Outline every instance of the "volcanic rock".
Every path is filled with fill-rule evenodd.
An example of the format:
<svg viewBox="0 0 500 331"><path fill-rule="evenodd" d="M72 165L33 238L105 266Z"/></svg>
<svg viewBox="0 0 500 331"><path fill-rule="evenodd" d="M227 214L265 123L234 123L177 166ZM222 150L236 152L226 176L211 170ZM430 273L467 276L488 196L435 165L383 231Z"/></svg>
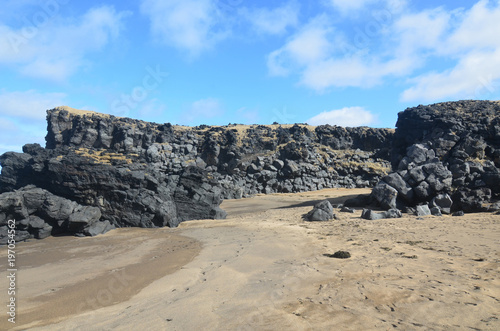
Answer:
<svg viewBox="0 0 500 331"><path fill-rule="evenodd" d="M327 221L335 218L335 216L333 212L333 207L329 201L327 199L316 204L312 210L306 215L306 219L309 221Z"/></svg>

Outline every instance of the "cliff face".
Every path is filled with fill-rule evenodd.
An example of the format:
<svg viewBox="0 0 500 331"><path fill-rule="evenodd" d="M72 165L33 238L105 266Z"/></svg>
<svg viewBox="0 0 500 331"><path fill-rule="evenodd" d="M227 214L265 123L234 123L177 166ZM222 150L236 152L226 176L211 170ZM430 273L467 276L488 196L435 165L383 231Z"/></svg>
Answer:
<svg viewBox="0 0 500 331"><path fill-rule="evenodd" d="M452 205L451 210L470 212L496 210L500 208L496 202L500 193L500 101L467 101L449 102L411 108L399 113L396 132L393 140L392 163L394 172L387 176L376 186L372 195L383 206L389 208L401 208L429 203L432 207L436 199L445 199Z"/></svg>
<svg viewBox="0 0 500 331"><path fill-rule="evenodd" d="M0 176L0 206L0 237L7 233L7 219L15 219L19 229L17 241L32 237L42 238L51 233L73 233L79 235L95 235L114 227L133 226L147 227L176 226L181 222L192 219L223 218L226 214L218 207L224 198L239 198L257 193L295 192L332 187L372 186L389 171L389 147L393 131L385 129L327 127L311 127L304 125L243 126L239 125L216 127L203 126L192 128L152 123L63 107L47 111L48 130L46 149L35 144L23 146L23 153L6 153L0 157L3 172ZM42 189L46 198L32 199Z"/></svg>
<svg viewBox="0 0 500 331"><path fill-rule="evenodd" d="M48 130L46 149L36 145L25 145L22 153L9 152L1 156L0 195L0 243L7 233L7 220L15 219L20 232L19 240L34 237L42 238L51 233L73 233L79 235L95 235L114 227L135 226L145 227L176 226L181 222L192 219L223 218L226 214L218 207L223 199L244 197L258 193L300 192L332 187L374 187L371 198L384 208L410 209L426 203L447 213L453 210L482 211L500 209L500 204L495 204L500 192L500 102L462 101L412 108L400 113L396 130L365 128L345 128L333 126L281 125L242 125L185 127L153 123L61 107L47 111Z"/></svg>
<svg viewBox="0 0 500 331"><path fill-rule="evenodd" d="M401 159L405 157L407 148L416 143L427 144L436 152L436 156L441 160L450 164L458 160L469 158L494 161L498 165L500 161L500 101L483 101L465 100L467 101L448 102L410 108L398 114L397 128L394 136L393 149L393 165L397 168ZM461 153L460 151L466 152L467 156Z"/></svg>
<svg viewBox="0 0 500 331"><path fill-rule="evenodd" d="M192 128L152 123L88 112L55 109L48 111L48 123L47 148L52 149L65 146L96 156L103 151L125 156L135 162L141 161L155 166L164 173L177 174L192 166L209 171L222 184L224 198L238 198L258 193L297 192L332 187L362 187L373 186L389 169L389 149L394 130L365 128L348 128L325 126L314 127L303 125L273 125L269 126L255 125L251 126L235 125L220 127L201 126Z"/></svg>

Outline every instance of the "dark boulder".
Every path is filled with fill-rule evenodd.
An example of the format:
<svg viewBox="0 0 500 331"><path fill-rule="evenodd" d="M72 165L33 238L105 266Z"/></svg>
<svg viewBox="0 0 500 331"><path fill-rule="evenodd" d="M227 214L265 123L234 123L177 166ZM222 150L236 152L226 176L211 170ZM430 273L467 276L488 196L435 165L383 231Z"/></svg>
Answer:
<svg viewBox="0 0 500 331"><path fill-rule="evenodd" d="M442 213L449 214L451 213L451 209L453 204L453 200L451 198L448 194L439 194L433 198L431 202L431 207L437 207Z"/></svg>
<svg viewBox="0 0 500 331"><path fill-rule="evenodd" d="M101 220L101 211L96 207L86 206L80 205L74 202L61 197L56 196L45 190L31 186L28 186L21 189L6 193L0 194L0 243L6 243L7 220L14 220L16 224L17 241L25 240L31 238L42 239L54 234L95 235L106 232L114 227L110 225L108 220Z"/></svg>
<svg viewBox="0 0 500 331"><path fill-rule="evenodd" d="M371 195L374 201L378 202L382 208L387 209L396 209L396 200L398 195L398 191L383 181L380 181L373 189Z"/></svg>
<svg viewBox="0 0 500 331"><path fill-rule="evenodd" d="M363 209L362 213L361 218L369 220L375 220L391 218L401 218L402 214L400 210L396 209L389 209L388 211L378 212L378 213L370 209Z"/></svg>
<svg viewBox="0 0 500 331"><path fill-rule="evenodd" d="M420 205L416 206L416 210L415 215L418 216L424 216L431 215L431 210L430 210L428 205L426 204L424 205Z"/></svg>
<svg viewBox="0 0 500 331"><path fill-rule="evenodd" d="M327 199L316 204L312 210L305 216L306 220L311 221L326 221L334 219L336 217L333 212L333 207L329 201Z"/></svg>

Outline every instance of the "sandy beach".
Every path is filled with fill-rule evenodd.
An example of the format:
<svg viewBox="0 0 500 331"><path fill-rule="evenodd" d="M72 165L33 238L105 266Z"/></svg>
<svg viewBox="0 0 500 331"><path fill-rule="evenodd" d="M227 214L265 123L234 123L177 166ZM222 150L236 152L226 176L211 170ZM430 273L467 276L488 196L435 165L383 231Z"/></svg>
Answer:
<svg viewBox="0 0 500 331"><path fill-rule="evenodd" d="M487 213L467 215L463 217L407 216L402 218L368 221L360 218L361 209L352 214L336 211L338 220L315 223L306 222L301 218L317 202L328 198L332 203L341 203L347 198L363 193L370 193L370 189L329 189L308 193L264 195L246 199L224 201L221 207L228 212L227 220L205 220L184 222L176 229L118 229L93 238L57 237L17 244L18 276L18 308L16 325L9 324L5 313L0 322L0 329L65 330L428 330L500 330L500 216ZM0 256L1 302L7 302L6 250L3 246ZM328 256L339 250L350 251L351 259L338 259Z"/></svg>

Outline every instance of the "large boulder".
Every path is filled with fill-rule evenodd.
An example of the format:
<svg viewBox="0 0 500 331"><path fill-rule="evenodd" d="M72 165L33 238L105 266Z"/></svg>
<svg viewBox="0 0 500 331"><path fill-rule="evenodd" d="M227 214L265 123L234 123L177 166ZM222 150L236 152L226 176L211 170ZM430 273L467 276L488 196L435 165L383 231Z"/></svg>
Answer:
<svg viewBox="0 0 500 331"><path fill-rule="evenodd" d="M316 204L312 210L305 216L306 220L311 221L327 221L335 218L335 216L333 212L333 207L329 201L327 199Z"/></svg>
<svg viewBox="0 0 500 331"><path fill-rule="evenodd" d="M381 207L385 209L396 209L396 202L398 194L397 190L388 184L381 180L373 189L371 195L372 199L380 204Z"/></svg>
<svg viewBox="0 0 500 331"><path fill-rule="evenodd" d="M439 194L433 198L431 202L431 207L435 207L439 208L440 212L446 214L450 214L453 203L453 201L449 195L447 194Z"/></svg>
<svg viewBox="0 0 500 331"><path fill-rule="evenodd" d="M0 243L7 243L7 229L9 220L13 220L16 225L16 232L17 236L16 241L26 240L31 238L42 239L54 234L95 235L107 232L114 227L106 220L101 220L101 212L98 207L84 206L76 203L67 199L57 196L45 190L31 186L27 186L21 189L0 194Z"/></svg>

